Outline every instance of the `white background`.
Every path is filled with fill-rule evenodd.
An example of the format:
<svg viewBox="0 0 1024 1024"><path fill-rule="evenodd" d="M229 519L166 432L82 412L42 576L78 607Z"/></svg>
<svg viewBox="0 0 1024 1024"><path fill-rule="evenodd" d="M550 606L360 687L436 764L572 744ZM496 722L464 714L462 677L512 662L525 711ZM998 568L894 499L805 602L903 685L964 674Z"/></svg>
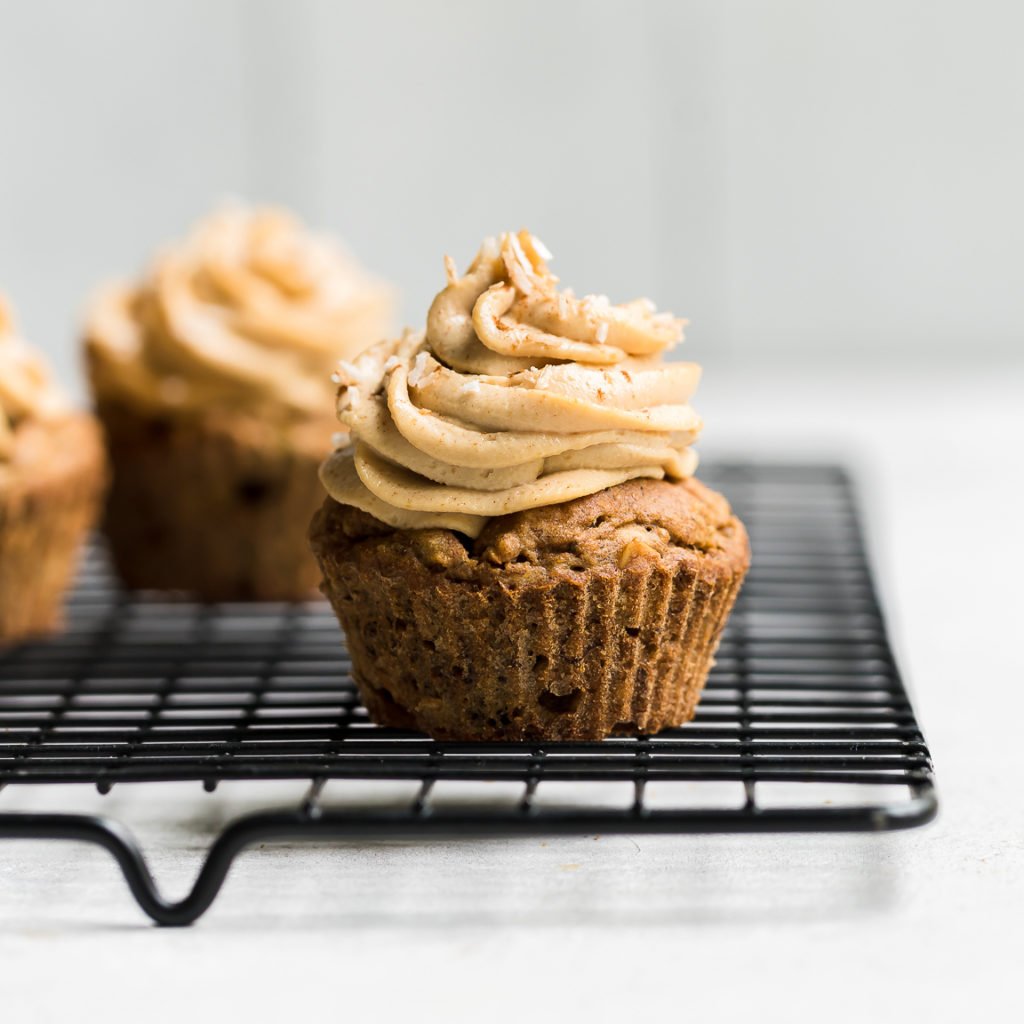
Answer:
<svg viewBox="0 0 1024 1024"><path fill-rule="evenodd" d="M25 333L54 354L71 380L75 330L82 303L97 280L138 271L150 253L227 195L288 203L315 224L341 233L370 267L393 278L405 295L403 319L417 324L442 280L442 252L467 262L483 235L526 225L547 241L566 284L622 299L645 293L692 321L688 354L714 369L749 358L866 361L880 372L894 360L967 362L1020 356L1024 315L1024 132L1024 6L1008 0L649 0L483 0L336 2L325 0L148 0L0 0L0 284L20 310Z"/></svg>
<svg viewBox="0 0 1024 1024"><path fill-rule="evenodd" d="M1024 203L1024 6L1008 2L792 2L291 2L0 2L0 285L20 310L25 333L48 350L74 387L76 321L87 290L109 273L129 274L223 195L280 201L346 238L365 263L402 287L405 319L416 323L441 279L441 253L467 261L482 235L525 224L546 239L566 284L623 298L643 292L693 321L685 352L708 367L698 405L708 421L706 448L767 457L842 456L859 469L874 558L897 644L937 765L943 812L931 828L891 836L615 838L543 843L262 850L242 859L211 915L190 932L147 929L103 854L21 843L0 845L0 1015L20 1019L269 1020L387 1018L626 1020L668 1013L700 1020L1009 1020L1021 1017L1019 962L1024 916L1024 826L1018 733L1024 716L1021 466L1024 443ZM180 893L214 829L250 798L151 790L118 789L99 807L137 818L165 881ZM42 794L8 787L0 809L32 807Z"/></svg>

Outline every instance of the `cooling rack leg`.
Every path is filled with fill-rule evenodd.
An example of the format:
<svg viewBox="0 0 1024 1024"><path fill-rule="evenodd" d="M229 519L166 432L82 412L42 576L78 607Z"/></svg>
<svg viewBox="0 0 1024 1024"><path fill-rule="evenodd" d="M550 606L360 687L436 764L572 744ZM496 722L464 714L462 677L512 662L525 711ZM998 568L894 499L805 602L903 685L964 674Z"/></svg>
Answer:
<svg viewBox="0 0 1024 1024"><path fill-rule="evenodd" d="M99 816L67 814L0 813L0 839L33 839L79 841L99 846L111 854L119 866L130 890L141 909L160 926L181 926L193 924L214 902L236 856L250 845L263 840L306 839L321 838L318 816L303 810L258 814L239 819L227 828L212 845L190 893L180 902L168 902L160 894L137 841L132 833L117 821ZM329 831L327 837L348 834L349 830L341 826Z"/></svg>
<svg viewBox="0 0 1024 1024"><path fill-rule="evenodd" d="M132 894L141 908L157 923L163 925L182 925L192 923L208 908L223 881L223 874L205 902L197 905L193 899L195 892L179 903L169 903L160 895L138 844L131 832L112 819L88 815L19 813L15 814L0 814L0 839L36 839L78 841L92 844L107 850L119 865Z"/></svg>
<svg viewBox="0 0 1024 1024"><path fill-rule="evenodd" d="M189 926L207 911L215 900L237 855L253 844L263 841L351 839L367 833L366 824L343 817L323 818L316 809L303 808L299 810L259 813L236 820L214 842L188 896L178 902L167 901L160 894L137 841L129 830L115 820L97 816L68 814L0 813L0 839L34 839L75 841L93 844L107 850L119 865L131 892L141 909L160 926Z"/></svg>

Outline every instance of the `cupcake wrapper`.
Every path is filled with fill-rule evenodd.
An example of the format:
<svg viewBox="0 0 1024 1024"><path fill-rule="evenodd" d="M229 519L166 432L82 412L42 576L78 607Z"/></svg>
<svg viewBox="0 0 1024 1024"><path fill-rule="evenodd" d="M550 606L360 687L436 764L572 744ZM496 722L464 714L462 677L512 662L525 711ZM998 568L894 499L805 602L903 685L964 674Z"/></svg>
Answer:
<svg viewBox="0 0 1024 1024"><path fill-rule="evenodd" d="M738 528L735 553L683 552L671 565L654 558L636 558L624 569L545 570L532 566L520 573L511 565L487 582L450 578L409 557L390 557L374 546L332 544L329 523L333 502L328 502L313 526L313 542L324 573L323 589L346 632L356 682L370 715L380 724L420 730L440 739L478 740L513 739L573 740L601 738L613 733L653 733L692 719L717 643L746 571L746 537Z"/></svg>
<svg viewBox="0 0 1024 1024"><path fill-rule="evenodd" d="M297 444L294 436L252 420L206 422L141 413L121 405L101 402L98 412L106 430L114 473L106 511L105 527L115 565L123 581L131 588L187 591L204 600L300 600L315 594L319 573L308 547L305 525L324 497L316 472L336 423L331 419L308 425L304 444Z"/></svg>
<svg viewBox="0 0 1024 1024"><path fill-rule="evenodd" d="M81 545L98 516L104 482L103 455L96 427L88 417L78 418L67 425L65 449L54 458L58 468L40 467L42 476L0 489L0 646L53 632L62 625L63 598L75 572Z"/></svg>

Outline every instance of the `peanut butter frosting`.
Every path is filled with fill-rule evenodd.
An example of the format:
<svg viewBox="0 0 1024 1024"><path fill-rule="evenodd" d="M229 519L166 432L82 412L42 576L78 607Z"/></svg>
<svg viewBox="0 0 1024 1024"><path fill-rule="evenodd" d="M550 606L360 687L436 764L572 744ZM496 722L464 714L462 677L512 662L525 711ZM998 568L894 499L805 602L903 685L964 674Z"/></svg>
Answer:
<svg viewBox="0 0 1024 1024"><path fill-rule="evenodd" d="M31 350L16 330L10 307L0 294L0 466L10 461L14 454L16 429L25 421L42 421L59 417L68 411L61 393L54 383L46 363Z"/></svg>
<svg viewBox="0 0 1024 1024"><path fill-rule="evenodd" d="M352 355L387 334L394 300L391 288L362 270L334 241L311 233L284 211L231 206L204 220L187 240L162 252L137 286L109 285L96 296L87 317L87 351L94 388L99 397L120 399L159 412L198 413L235 409L284 420L321 415L335 389L329 377L338 359Z"/></svg>
<svg viewBox="0 0 1024 1024"><path fill-rule="evenodd" d="M354 444L333 454L321 467L321 480L335 501L354 506L397 528L449 528L475 539L491 517L569 501L636 478L685 479L694 473L697 457L690 447L703 425L689 404L701 371L694 363L663 363L661 356L682 340L683 321L659 312L646 298L615 306L604 296L580 296L559 288L545 261L551 258L539 240L524 231L486 240L467 272L460 277L450 256L445 261L447 284L430 305L426 329L375 345L353 361L340 363L338 413Z"/></svg>

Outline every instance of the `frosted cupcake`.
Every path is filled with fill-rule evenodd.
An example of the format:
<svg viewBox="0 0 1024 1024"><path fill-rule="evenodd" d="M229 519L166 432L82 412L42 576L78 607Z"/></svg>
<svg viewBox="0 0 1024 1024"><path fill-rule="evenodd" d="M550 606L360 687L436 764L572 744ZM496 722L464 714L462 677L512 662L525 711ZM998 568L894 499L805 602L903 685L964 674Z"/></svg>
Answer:
<svg viewBox="0 0 1024 1024"><path fill-rule="evenodd" d="M700 376L696 364L663 362L660 356L681 341L683 322L656 310L646 299L617 306L605 298L558 290L540 242L525 232L487 241L464 276L446 259L448 283L430 306L426 331L377 345L342 368L338 416L351 432L354 446L334 453L320 471L329 496L313 522L310 538L324 574L323 587L347 635L356 682L370 714L381 724L419 729L436 737L463 740L600 738L614 732L650 733L692 718L723 628L750 561L747 536L725 500L692 478L700 420L689 403Z"/></svg>
<svg viewBox="0 0 1024 1024"><path fill-rule="evenodd" d="M105 477L103 453L97 426L91 417L73 412L57 389L45 364L16 333L9 307L0 296L0 645L50 632L60 625L63 597L76 567L78 551L98 512Z"/></svg>
<svg viewBox="0 0 1024 1024"><path fill-rule="evenodd" d="M329 449L338 423L327 413L335 390L330 377L339 358L352 355L385 334L391 317L392 289L365 273L333 242L308 232L285 212L231 207L205 220L186 241L163 251L138 285L106 287L95 299L87 323L87 361L97 409L106 431L114 472L105 527L117 570L130 587L183 590L207 600L302 598L314 590L318 575L302 528L322 498L315 470Z"/></svg>

